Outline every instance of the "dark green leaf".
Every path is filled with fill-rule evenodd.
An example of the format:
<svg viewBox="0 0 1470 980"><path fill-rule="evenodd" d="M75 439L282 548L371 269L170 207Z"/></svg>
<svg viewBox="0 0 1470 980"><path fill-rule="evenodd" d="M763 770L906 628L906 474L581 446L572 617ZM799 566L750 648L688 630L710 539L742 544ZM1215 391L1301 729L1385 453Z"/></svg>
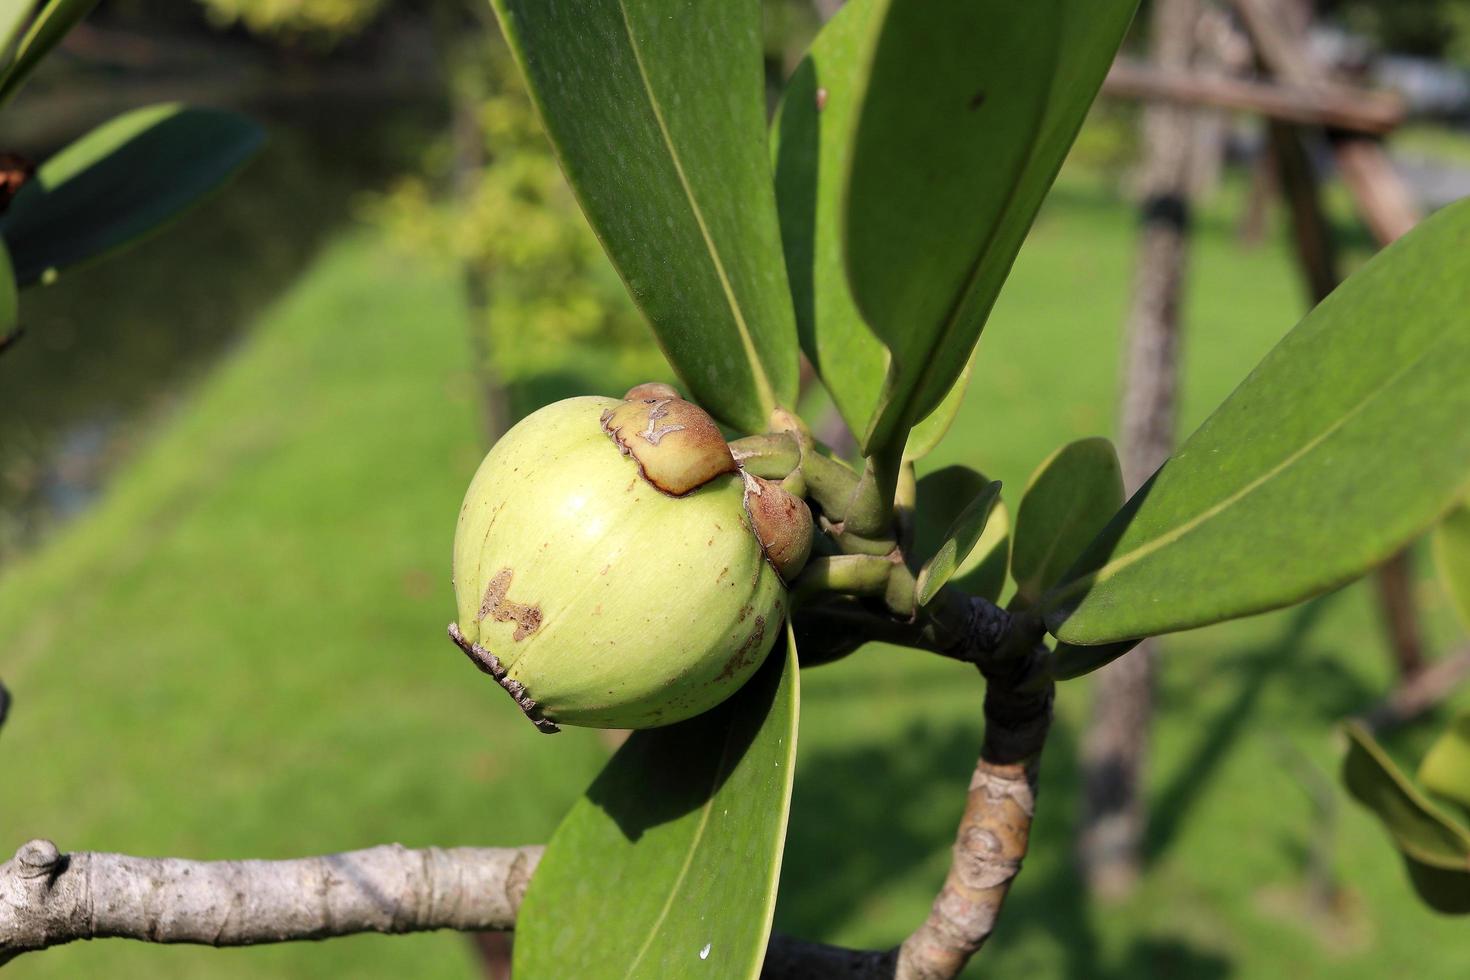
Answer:
<svg viewBox="0 0 1470 980"><path fill-rule="evenodd" d="M1010 555L1010 519L1005 503L998 500L978 542L968 557L960 566L951 582L957 589L966 594L982 597L992 602L999 602L1006 584Z"/></svg>
<svg viewBox="0 0 1470 980"><path fill-rule="evenodd" d="M599 980L758 977L769 937L790 801L797 730L799 680L795 648L788 629L786 650L777 649L751 681L723 705L697 718L670 727L637 732L621 748L556 831L535 874L519 914L514 955L515 976Z"/></svg>
<svg viewBox="0 0 1470 980"><path fill-rule="evenodd" d="M953 521L937 550L926 560L917 577L915 599L920 606L927 605L963 565L977 545L999 498L1001 486L1000 482L992 482L983 487Z"/></svg>
<svg viewBox="0 0 1470 980"><path fill-rule="evenodd" d="M10 250L18 282L24 286L65 267L124 246L170 220L222 184L260 149L264 136L256 125L236 113L166 104L134 110L104 124L47 160L17 195L0 221L0 233Z"/></svg>
<svg viewBox="0 0 1470 980"><path fill-rule="evenodd" d="M98 0L48 0L19 42L14 59L0 74L0 106L8 101L25 81L40 62L65 36L77 24L97 5ZM9 16L15 18L17 13L10 11Z"/></svg>
<svg viewBox="0 0 1470 980"><path fill-rule="evenodd" d="M1060 639L1089 645L1185 629L1292 604L1351 580L1379 564L1419 536L1470 489L1470 337L1464 314L1470 302L1470 208L1470 199L1443 209L1367 263L1290 332L1098 537L1047 601L1047 625Z"/></svg>
<svg viewBox="0 0 1470 980"><path fill-rule="evenodd" d="M868 325L893 354L877 418L859 441L870 449L902 439L908 427L934 410L964 367L1017 252L1108 69L1135 7L1135 0L875 0L868 72L852 79L862 91L855 124L843 213L846 263L856 303Z"/></svg>
<svg viewBox="0 0 1470 980"><path fill-rule="evenodd" d="M797 393L797 342L780 241L766 140L760 6L755 0L593 0L577 3L538 0L494 0L494 5L566 174L589 219L693 398L723 421L747 432L764 431L772 407L793 404Z"/></svg>
<svg viewBox="0 0 1470 980"><path fill-rule="evenodd" d="M1053 679L1059 681L1073 679L1095 671L1132 650L1141 641L1134 639L1096 646L1081 646L1059 641L1054 648L1052 675Z"/></svg>
<svg viewBox="0 0 1470 980"><path fill-rule="evenodd" d="M1450 512L1434 531L1432 548L1441 583L1457 610L1464 625L1470 629L1470 505L1461 504Z"/></svg>
<svg viewBox="0 0 1470 980"><path fill-rule="evenodd" d="M1032 475L1019 506L1010 565L1020 600L1031 606L1053 585L1123 504L1124 490L1118 457L1110 441L1097 436L1067 444L1048 457Z"/></svg>
<svg viewBox="0 0 1470 980"><path fill-rule="evenodd" d="M1470 833L1443 813L1414 786L1364 728L1356 723L1345 726L1350 745L1343 767L1343 780L1350 793L1380 819L1404 857L1411 880L1422 899L1437 911L1454 914L1470 914Z"/></svg>
<svg viewBox="0 0 1470 980"><path fill-rule="evenodd" d="M890 359L885 347L865 324L853 300L843 260L840 232L841 207L861 75L865 72L877 0L849 0L822 30L786 85L772 128L776 190L782 239L801 346L862 449L867 450L866 436L877 414Z"/></svg>
<svg viewBox="0 0 1470 980"><path fill-rule="evenodd" d="M914 554L927 557L937 554L946 541L947 533L967 506L985 491L990 482L983 474L963 465L952 465L927 474L918 481L915 519ZM950 581L963 592L996 601L1004 587L1009 558L1009 520L1004 502L997 499L977 542L959 564Z"/></svg>
<svg viewBox="0 0 1470 980"><path fill-rule="evenodd" d="M1418 773L1418 779L1426 789L1470 810L1470 712L1459 715L1436 741L1422 761Z"/></svg>

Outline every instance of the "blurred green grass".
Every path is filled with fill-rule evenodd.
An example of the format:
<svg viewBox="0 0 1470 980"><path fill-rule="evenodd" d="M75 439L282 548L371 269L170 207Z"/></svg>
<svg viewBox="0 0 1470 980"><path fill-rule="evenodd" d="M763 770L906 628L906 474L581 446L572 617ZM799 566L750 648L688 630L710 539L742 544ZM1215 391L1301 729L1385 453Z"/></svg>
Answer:
<svg viewBox="0 0 1470 980"><path fill-rule="evenodd" d="M453 607L447 557L460 495L482 451L456 273L406 260L362 228L335 241L114 483L103 503L0 578L0 672L17 701L1 739L0 848L48 835L64 847L216 858L288 856L378 844L515 844L544 839L607 753L593 733L539 736L442 637ZM1335 782L1333 722L1383 693L1392 677L1366 588L1355 586L1302 608L1167 639L1150 788L1154 812L1147 879L1132 901L1106 910L1086 904L1072 862L1076 741L1086 715L1088 682L1066 684L1047 757L1033 850L997 933L970 975L1061 977L1462 977L1470 974L1463 925L1420 909L1379 829L1338 795L1334 864L1347 894L1337 918L1312 920L1302 899L1304 854L1321 827L1287 757L1298 752ZM805 675L801 760L777 927L813 938L879 946L898 940L924 913L938 886L979 739L980 681L965 668L906 651L877 647ZM1099 180L1068 172L1049 202L991 321L960 422L929 465L968 462L1003 480L1014 502L1030 469L1062 441L1113 429L1119 338L1132 268L1133 215ZM1184 432L1228 392L1301 312L1304 301L1283 247L1240 250L1229 219L1239 201L1229 193L1198 222L1189 296ZM24 957L9 968L16 977L475 977L476 967L465 939L447 934L218 951L101 941ZM537 398L626 388L593 352L569 352L565 370L536 387ZM1440 646L1457 636L1442 598L1427 581L1421 592Z"/></svg>

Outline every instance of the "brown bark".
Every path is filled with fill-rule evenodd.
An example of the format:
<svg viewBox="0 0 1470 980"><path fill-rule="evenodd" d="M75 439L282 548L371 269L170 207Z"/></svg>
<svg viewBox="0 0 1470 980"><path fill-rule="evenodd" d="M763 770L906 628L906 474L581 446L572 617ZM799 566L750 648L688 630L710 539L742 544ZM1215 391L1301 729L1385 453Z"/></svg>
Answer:
<svg viewBox="0 0 1470 980"><path fill-rule="evenodd" d="M87 852L63 854L50 841L34 840L22 846L0 869L0 965L22 953L82 939L120 937L221 947L339 936L362 932L401 933L438 929L495 930L510 929L542 848L461 848L412 850L396 845L297 860L204 862Z"/></svg>
<svg viewBox="0 0 1470 980"><path fill-rule="evenodd" d="M1378 568L1375 580L1378 601L1401 682L1406 681L1425 669L1422 634L1413 589L1413 570L1408 551L1401 551Z"/></svg>
<svg viewBox="0 0 1470 980"><path fill-rule="evenodd" d="M1407 724L1440 704L1470 676L1470 646L1453 653L1437 658L1417 672L1403 679L1389 696L1366 712L1362 719L1365 725L1377 733Z"/></svg>
<svg viewBox="0 0 1470 980"><path fill-rule="evenodd" d="M1035 806L1040 756L1052 718L1053 686L1049 681L1033 692L1026 689L1046 651L1040 647L1020 661L982 667L988 683L985 704L986 732L981 755L971 780L966 806L956 836L950 870L925 922L900 946L896 980L944 980L957 976L990 936L1026 853Z"/></svg>
<svg viewBox="0 0 1470 980"><path fill-rule="evenodd" d="M1131 491L1141 485L1172 451L1175 435L1180 306L1186 269L1190 211L1192 117L1188 108L1156 103L1145 112L1142 221L1125 358L1121 420L1121 451L1125 479ZM1095 893L1110 898L1128 892L1137 876L1146 817L1142 788L1152 710L1154 649L1151 640L1096 673L1092 716L1082 737L1081 771L1083 790L1078 852L1085 880ZM1186 72L1192 61L1201 8L1197 0L1158 0L1151 25L1154 63L1160 72Z"/></svg>
<svg viewBox="0 0 1470 980"><path fill-rule="evenodd" d="M481 410L480 416L487 445L495 442L510 426L509 398L494 363L494 352L490 334L488 272L477 263L468 259L463 262L461 271L469 331L469 343ZM453 102L452 125L454 196L464 210L470 210L482 177L485 163L485 134L480 121L481 104L473 89L461 80L451 86Z"/></svg>

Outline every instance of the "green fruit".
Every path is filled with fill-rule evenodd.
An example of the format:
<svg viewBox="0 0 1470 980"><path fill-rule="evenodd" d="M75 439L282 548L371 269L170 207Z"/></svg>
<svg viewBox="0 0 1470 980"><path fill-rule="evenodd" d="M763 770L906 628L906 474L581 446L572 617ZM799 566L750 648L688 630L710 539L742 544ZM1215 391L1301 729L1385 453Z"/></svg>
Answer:
<svg viewBox="0 0 1470 980"><path fill-rule="evenodd" d="M454 577L458 606L457 642L507 689L538 726L553 731L558 724L639 729L671 724L710 709L738 689L759 666L776 640L787 603L786 590L752 530L744 501L747 482L730 461L728 468L717 457L730 454L722 438L709 439L691 403L657 398L631 401L579 396L545 407L516 424L491 450L475 475L461 509L454 547ZM652 471L709 474L704 482L674 497L643 475L645 465ZM615 415L622 429L604 427ZM695 462L672 460L682 451Z"/></svg>

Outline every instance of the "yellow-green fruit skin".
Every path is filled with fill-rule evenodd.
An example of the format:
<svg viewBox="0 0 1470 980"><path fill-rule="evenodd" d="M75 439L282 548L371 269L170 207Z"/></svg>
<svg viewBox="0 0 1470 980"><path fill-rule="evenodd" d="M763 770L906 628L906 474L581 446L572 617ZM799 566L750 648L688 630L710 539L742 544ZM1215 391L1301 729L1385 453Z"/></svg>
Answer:
<svg viewBox="0 0 1470 980"><path fill-rule="evenodd" d="M743 483L739 474L724 474L682 498L666 496L647 482L602 430L600 416L620 401L580 396L548 405L519 422L490 451L473 479L460 512L453 561L459 626L466 639L488 650L556 724L593 727L648 728L674 723L712 708L739 688L770 652L785 614L786 592L748 526L742 503Z"/></svg>

